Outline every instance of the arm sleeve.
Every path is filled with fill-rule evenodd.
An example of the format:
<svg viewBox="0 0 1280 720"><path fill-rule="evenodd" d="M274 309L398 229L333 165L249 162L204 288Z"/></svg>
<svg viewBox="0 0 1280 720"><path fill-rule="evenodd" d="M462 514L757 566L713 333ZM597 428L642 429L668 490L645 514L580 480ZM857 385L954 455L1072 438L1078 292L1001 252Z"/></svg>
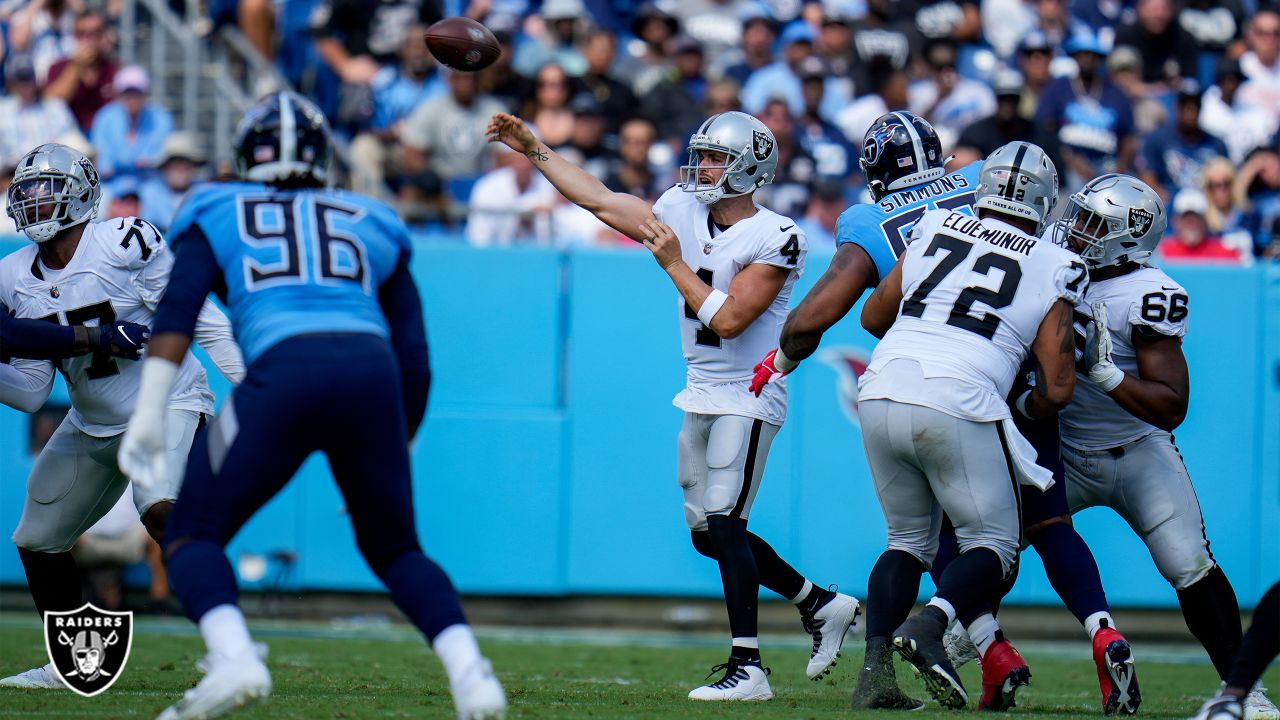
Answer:
<svg viewBox="0 0 1280 720"><path fill-rule="evenodd" d="M177 332L190 337L194 335L196 325L209 294L220 280L220 271L208 240L197 225L189 225L175 240L176 250L167 286L155 311L152 330L153 335L168 332Z"/></svg>
<svg viewBox="0 0 1280 720"><path fill-rule="evenodd" d="M32 413L40 409L51 392L54 375L53 365L49 361L17 360L10 364L0 364L0 402L22 412Z"/></svg>
<svg viewBox="0 0 1280 720"><path fill-rule="evenodd" d="M75 332L73 327L60 325L41 320L12 318L9 314L8 309L0 304L0 357L15 357L41 360L71 357L79 354L75 349Z"/></svg>
<svg viewBox="0 0 1280 720"><path fill-rule="evenodd" d="M205 350L225 377L234 385L238 385L244 377L246 371L242 353L235 340L229 320L214 303L206 298L197 318L193 336L196 343Z"/></svg>
<svg viewBox="0 0 1280 720"><path fill-rule="evenodd" d="M428 347L420 296L409 269L409 254L406 250L401 256L395 269L379 290L379 301L390 328L392 345L399 361L407 426L410 438L416 433L425 413L431 378Z"/></svg>

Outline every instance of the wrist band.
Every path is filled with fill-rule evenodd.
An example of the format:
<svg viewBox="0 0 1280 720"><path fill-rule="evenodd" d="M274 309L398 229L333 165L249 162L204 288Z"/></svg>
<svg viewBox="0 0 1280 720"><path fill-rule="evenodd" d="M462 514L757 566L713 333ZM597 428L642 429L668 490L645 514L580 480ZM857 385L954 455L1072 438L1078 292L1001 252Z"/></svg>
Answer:
<svg viewBox="0 0 1280 720"><path fill-rule="evenodd" d="M1026 405L1032 390L1028 389L1018 397L1015 403L1015 407L1019 413L1023 415L1026 419L1035 420L1035 418L1028 412Z"/></svg>
<svg viewBox="0 0 1280 720"><path fill-rule="evenodd" d="M794 361L785 355L780 345L775 353L774 360L774 368L783 373L788 373L798 366L798 361Z"/></svg>
<svg viewBox="0 0 1280 720"><path fill-rule="evenodd" d="M1097 381L1099 386L1106 392L1110 392L1123 382L1125 375L1119 368L1112 366L1112 372L1104 379Z"/></svg>
<svg viewBox="0 0 1280 720"><path fill-rule="evenodd" d="M714 288L697 311L697 316L704 326L710 328L712 319L728 299L727 294L717 289Z"/></svg>

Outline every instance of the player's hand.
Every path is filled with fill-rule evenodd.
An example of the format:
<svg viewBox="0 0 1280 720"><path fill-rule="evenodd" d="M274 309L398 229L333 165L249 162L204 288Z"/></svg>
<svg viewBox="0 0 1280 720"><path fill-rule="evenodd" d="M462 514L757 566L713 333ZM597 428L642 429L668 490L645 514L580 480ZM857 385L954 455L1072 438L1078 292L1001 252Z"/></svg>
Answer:
<svg viewBox="0 0 1280 720"><path fill-rule="evenodd" d="M1123 381L1125 375L1114 363L1112 357L1112 344L1108 328L1106 305L1102 300L1091 304L1092 317L1086 328L1086 342L1083 360L1090 381L1100 386L1104 391L1109 392Z"/></svg>
<svg viewBox="0 0 1280 720"><path fill-rule="evenodd" d="M162 487L168 472L166 446L166 431L163 412L153 413L139 407L131 418L118 452L118 461L121 471L136 485L144 490Z"/></svg>
<svg viewBox="0 0 1280 720"><path fill-rule="evenodd" d="M776 366L777 348L769 352L760 363L756 364L753 369L754 375L749 387L750 392L759 397L764 388L768 384L776 382L790 373L790 370L783 371Z"/></svg>
<svg viewBox="0 0 1280 720"><path fill-rule="evenodd" d="M486 129L486 139L490 142L501 142L517 152L527 155L538 149L538 141L533 133L521 119L506 113L496 113L491 118Z"/></svg>
<svg viewBox="0 0 1280 720"><path fill-rule="evenodd" d="M640 224L640 228L642 235L641 239L646 248L650 250L658 264L665 270L683 259L679 239L669 226L656 219L649 219Z"/></svg>
<svg viewBox="0 0 1280 720"><path fill-rule="evenodd" d="M97 328L98 332L97 352L117 358L136 361L141 359L142 354L150 337L150 330L147 326L130 322L118 321Z"/></svg>

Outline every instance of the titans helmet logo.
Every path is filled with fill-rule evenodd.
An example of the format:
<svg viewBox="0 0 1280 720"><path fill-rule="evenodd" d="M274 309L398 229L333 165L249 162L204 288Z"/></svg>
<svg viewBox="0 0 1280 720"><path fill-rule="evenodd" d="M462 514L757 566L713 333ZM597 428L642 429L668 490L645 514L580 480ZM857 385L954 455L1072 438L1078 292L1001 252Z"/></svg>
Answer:
<svg viewBox="0 0 1280 720"><path fill-rule="evenodd" d="M878 161L886 144L898 130L905 130L902 124L895 122L886 122L874 130L865 140L862 155L868 165L875 165Z"/></svg>

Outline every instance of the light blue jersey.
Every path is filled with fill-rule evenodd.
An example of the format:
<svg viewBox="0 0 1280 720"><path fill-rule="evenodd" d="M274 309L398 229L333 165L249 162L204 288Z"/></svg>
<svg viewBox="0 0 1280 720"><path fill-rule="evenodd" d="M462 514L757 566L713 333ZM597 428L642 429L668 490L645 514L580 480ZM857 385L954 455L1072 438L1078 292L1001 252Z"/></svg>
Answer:
<svg viewBox="0 0 1280 720"><path fill-rule="evenodd" d="M225 288L220 288L247 364L287 337L316 333L370 333L386 338L390 332L378 299L378 289L412 250L407 230L392 208L374 199L339 190L281 190L254 183L217 183L198 188L178 212L168 235L176 245L195 230L205 236L225 280Z"/></svg>
<svg viewBox="0 0 1280 720"><path fill-rule="evenodd" d="M880 279L886 277L905 248L911 228L926 212L936 209L971 211L982 161L976 161L955 172L947 174L936 180L891 192L878 202L854 205L841 214L837 223L836 244L854 243L863 248L874 262Z"/></svg>

